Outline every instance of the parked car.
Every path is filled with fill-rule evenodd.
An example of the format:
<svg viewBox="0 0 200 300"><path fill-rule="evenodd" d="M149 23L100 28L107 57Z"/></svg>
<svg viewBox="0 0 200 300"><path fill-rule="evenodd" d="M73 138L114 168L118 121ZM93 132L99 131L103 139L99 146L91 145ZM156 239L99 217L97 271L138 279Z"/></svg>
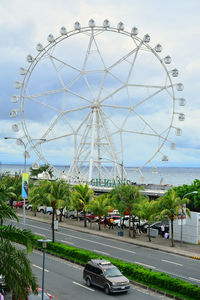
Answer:
<svg viewBox="0 0 200 300"><path fill-rule="evenodd" d="M37 209L38 212L46 213L46 206L39 206Z"/></svg>
<svg viewBox="0 0 200 300"><path fill-rule="evenodd" d="M15 208L19 208L23 207L24 203L24 201L17 201L14 205ZM28 200L25 200L25 204L29 203L28 202Z"/></svg>
<svg viewBox="0 0 200 300"><path fill-rule="evenodd" d="M94 285L103 289L104 289L105 293L107 294L121 292L127 292L130 288L130 283L128 279L124 276L122 274L119 269L110 262L102 259L93 259L87 263L84 269L83 274L83 278L85 281L87 286L89 286Z"/></svg>
<svg viewBox="0 0 200 300"><path fill-rule="evenodd" d="M165 226L165 232L169 232L169 221L158 221L160 222L156 222L150 225L150 228L157 229L159 234L161 234L161 227L163 223ZM144 231L147 232L148 224L144 226Z"/></svg>
<svg viewBox="0 0 200 300"><path fill-rule="evenodd" d="M26 210L27 209L28 210L32 210L33 205L28 203L25 205Z"/></svg>
<svg viewBox="0 0 200 300"><path fill-rule="evenodd" d="M68 210L70 211L66 211L64 215L66 218L75 219L77 216L77 211L75 210Z"/></svg>
<svg viewBox="0 0 200 300"><path fill-rule="evenodd" d="M123 217L121 221L121 226L122 230L124 228L129 228L129 216L127 215ZM146 221L142 221L138 219L140 218L136 217L135 218L134 223L135 225L140 224L140 228L144 225L142 224L146 224ZM117 226L118 226L119 229L120 227L120 219L116 221L115 221ZM131 219L130 223L130 227L133 228L133 219Z"/></svg>

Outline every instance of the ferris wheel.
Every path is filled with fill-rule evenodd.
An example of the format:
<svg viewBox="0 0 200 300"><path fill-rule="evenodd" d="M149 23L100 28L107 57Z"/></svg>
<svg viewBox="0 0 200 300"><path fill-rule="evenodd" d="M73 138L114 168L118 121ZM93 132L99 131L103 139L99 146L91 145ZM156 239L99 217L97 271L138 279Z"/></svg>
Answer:
<svg viewBox="0 0 200 300"><path fill-rule="evenodd" d="M19 95L12 96L11 101L19 104L18 108L14 108L10 113L11 117L15 118L19 117L19 121L12 125L12 129L19 134L21 129L30 146L29 151L33 149L37 155L37 159L34 165L44 162L55 168L55 164L70 165L69 169L66 175L67 182L89 182L94 178L128 178L127 171L124 166L130 164L139 165L137 170L142 176L142 169L149 165L156 169L156 158L167 162L166 145L174 149L173 135L181 136L181 130L177 124L178 121L184 121L185 115L181 112L177 112L177 106L185 106L185 99L175 95L184 89L183 83L173 82L173 78L178 77L179 73L176 68L166 68L173 62L169 55L160 56L163 47L159 44L150 47L150 36L146 33L142 38L138 37L138 29L134 26L130 32L126 31L123 23L119 22L116 28L111 26L109 20L104 20L102 26L97 26L92 18L86 27L81 27L80 22L75 22L73 30L67 31L66 27L61 27L59 37L49 34L47 38L48 43L44 46L40 43L36 45L37 55L27 55L28 68L19 68L23 79L15 82L15 88L20 90ZM39 142L32 142L37 135Z"/></svg>

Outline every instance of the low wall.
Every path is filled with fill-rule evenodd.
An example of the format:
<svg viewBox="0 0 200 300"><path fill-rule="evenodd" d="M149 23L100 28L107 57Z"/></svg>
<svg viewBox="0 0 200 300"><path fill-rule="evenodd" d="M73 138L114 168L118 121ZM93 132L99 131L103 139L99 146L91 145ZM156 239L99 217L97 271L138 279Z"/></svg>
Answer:
<svg viewBox="0 0 200 300"><path fill-rule="evenodd" d="M200 240L200 213L195 212L191 212L191 217L190 219L187 215L186 218L186 223L182 225L182 241L183 241L194 244L198 244ZM174 240L180 241L181 239L181 225L178 224L178 222L177 218L174 222Z"/></svg>

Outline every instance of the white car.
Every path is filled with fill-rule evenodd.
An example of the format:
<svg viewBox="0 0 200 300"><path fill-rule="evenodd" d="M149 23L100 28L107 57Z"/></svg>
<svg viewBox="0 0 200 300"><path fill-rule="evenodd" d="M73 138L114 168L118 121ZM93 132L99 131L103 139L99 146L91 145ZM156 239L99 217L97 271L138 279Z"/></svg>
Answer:
<svg viewBox="0 0 200 300"><path fill-rule="evenodd" d="M124 216L121 220L121 226L122 230L124 228L129 228L129 216ZM120 227L120 219L115 221L117 226L118 226L119 229ZM135 224L139 223L139 219L136 217L134 222ZM133 222L131 219L130 225L131 229L133 226ZM140 221L140 225L141 225L146 222L143 221Z"/></svg>

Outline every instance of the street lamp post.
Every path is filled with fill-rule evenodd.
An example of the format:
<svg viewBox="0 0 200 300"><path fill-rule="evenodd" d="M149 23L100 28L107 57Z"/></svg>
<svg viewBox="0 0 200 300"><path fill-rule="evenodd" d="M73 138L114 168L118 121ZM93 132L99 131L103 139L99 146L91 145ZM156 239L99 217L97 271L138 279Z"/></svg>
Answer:
<svg viewBox="0 0 200 300"><path fill-rule="evenodd" d="M27 163L26 159L29 155L28 151L27 153L27 147L28 143L29 142L25 143L24 142L21 138L9 137L5 137L3 138L7 140L10 139L17 140L18 145L23 145L24 147L24 167L23 172L27 173L26 172L26 161ZM25 228L26 221L25 204L25 198L22 199L24 200L23 207L23 228ZM47 140L45 139L32 139L32 141L38 141L36 140L43 142Z"/></svg>
<svg viewBox="0 0 200 300"><path fill-rule="evenodd" d="M182 231L183 226L182 228L183 222L183 209L181 206L181 238L180 247L182 247L183 241L182 242L183 229ZM182 199L184 199L187 195L194 194L198 194L198 192L197 191L193 191L193 192L186 193L183 197Z"/></svg>
<svg viewBox="0 0 200 300"><path fill-rule="evenodd" d="M48 239L40 239L37 241L42 243L43 253L43 263L42 278L42 300L44 300L44 285L45 269L45 252L47 247L47 243L52 241Z"/></svg>

